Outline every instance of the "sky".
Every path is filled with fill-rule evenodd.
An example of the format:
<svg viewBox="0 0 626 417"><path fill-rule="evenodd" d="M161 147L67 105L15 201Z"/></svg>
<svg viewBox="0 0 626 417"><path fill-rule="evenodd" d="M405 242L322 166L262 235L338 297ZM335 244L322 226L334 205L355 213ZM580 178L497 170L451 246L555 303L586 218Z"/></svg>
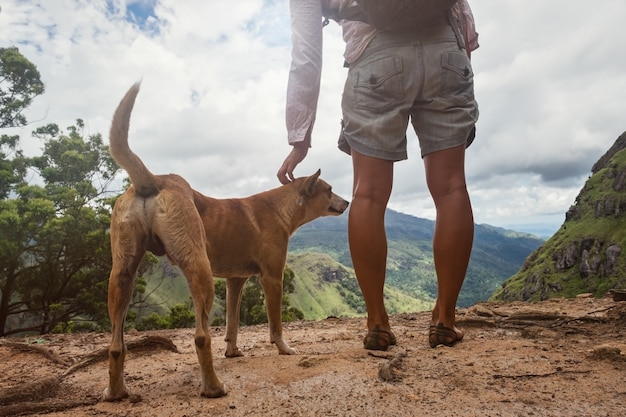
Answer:
<svg viewBox="0 0 626 417"><path fill-rule="evenodd" d="M289 0L225 0L195 1L167 0L5 0L0 3L0 47L16 46L37 67L47 90L27 109L28 126L15 130L25 154L39 155L44 144L30 135L34 129L52 122L65 129L79 118L85 122L85 134L108 134L111 116L121 97L132 84L141 80L141 90L131 118L130 145L154 173L179 173L201 192L217 198L242 197L279 186L276 173L289 151L284 120L286 87L290 60ZM557 230L591 172L592 165L626 129L626 40L622 27L626 12L625 0L604 0L596 4L581 0L470 0L479 34L480 48L472 54L476 96L480 110L476 140L466 152L466 175L476 223L534 233L547 237ZM347 70L342 66L344 45L339 25L332 23L324 29L324 63L322 83L312 147L306 159L296 168L296 176L310 175L320 168L324 179L331 183L335 192L350 200L352 184L351 158L336 149L341 117L340 101ZM393 193L388 207L403 213L434 220L435 210L425 184L423 167L415 134L409 131L409 159L395 164Z"/></svg>

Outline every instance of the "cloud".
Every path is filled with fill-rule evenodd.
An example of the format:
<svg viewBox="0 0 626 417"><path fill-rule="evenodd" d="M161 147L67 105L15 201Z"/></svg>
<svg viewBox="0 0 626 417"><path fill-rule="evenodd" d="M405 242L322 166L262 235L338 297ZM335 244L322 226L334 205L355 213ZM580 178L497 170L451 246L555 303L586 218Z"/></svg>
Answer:
<svg viewBox="0 0 626 417"><path fill-rule="evenodd" d="M30 130L49 122L69 127L77 117L85 121L87 133L107 134L113 110L128 87L139 79L143 82L131 122L130 144L154 172L182 174L201 192L218 197L244 196L279 185L274 174L289 150L284 123L285 92L290 61L290 31L288 0L212 0L206 3L169 0L59 0L51 2L7 0L0 11L0 38L15 46L40 69L47 93L35 100L27 115L32 125L18 130L25 152L37 153L43 145L30 137ZM578 0L536 2L471 0L482 45L472 56L480 115L476 142L467 151L467 177L477 223L501 225L547 224L555 230L589 174L593 164L626 128L622 111L626 106L626 59L620 25L626 10L623 0L606 0L601 6ZM338 193L350 198L352 182L351 159L337 150L341 94L346 74L342 56L344 46L339 26L332 24L325 28L324 70L318 113L311 152L295 173L306 176L319 168ZM433 220L435 211L426 188L416 137L409 131L409 160L396 164L391 208Z"/></svg>

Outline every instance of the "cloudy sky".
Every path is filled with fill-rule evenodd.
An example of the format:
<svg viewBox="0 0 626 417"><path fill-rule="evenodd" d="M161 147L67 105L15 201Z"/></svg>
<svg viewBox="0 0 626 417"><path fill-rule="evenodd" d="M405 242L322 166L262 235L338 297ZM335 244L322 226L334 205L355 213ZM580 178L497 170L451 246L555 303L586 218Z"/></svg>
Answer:
<svg viewBox="0 0 626 417"><path fill-rule="evenodd" d="M0 47L15 46L38 67L47 91L28 109L29 126L19 130L23 149L30 154L38 153L43 145L29 135L37 127L51 122L66 128L78 118L85 120L86 134L99 133L107 136L111 114L130 84L142 80L142 88L132 118L130 144L154 173L179 173L201 192L216 197L241 197L280 185L274 175L288 152L284 122L285 94L290 57L290 32L287 0L221 0L199 1L163 0L5 0L0 3ZM472 55L475 75L475 91L481 110L477 139L467 152L468 185L473 202L476 222L548 235L555 231L590 173L593 164L626 129L626 40L622 28L626 10L625 0L605 0L596 4L581 0L470 0L480 35L480 48ZM343 43L339 26L334 23L325 28L324 73L312 151L295 173L300 176L309 175L319 168L337 192L349 199L352 181L351 160L336 148L340 117L340 97L346 72L342 65ZM410 132L409 160L397 163L391 209L434 220L434 209L425 186L423 168L415 136Z"/></svg>

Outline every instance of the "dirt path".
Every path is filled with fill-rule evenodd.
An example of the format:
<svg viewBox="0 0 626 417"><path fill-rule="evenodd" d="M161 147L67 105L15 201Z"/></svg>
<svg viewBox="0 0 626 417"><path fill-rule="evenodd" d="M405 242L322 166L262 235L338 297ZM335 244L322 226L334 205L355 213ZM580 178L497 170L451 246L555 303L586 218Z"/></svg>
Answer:
<svg viewBox="0 0 626 417"><path fill-rule="evenodd" d="M573 300L552 300L540 303L481 304L459 312L460 325L466 332L465 340L453 348L429 348L427 342L428 313L393 315L391 323L399 343L388 352L374 353L363 350L364 319L327 319L322 321L289 323L285 326L287 341L301 353L294 356L279 356L269 341L267 326L242 327L239 339L245 358L224 359L224 328L214 328L213 346L217 372L228 387L228 396L218 399L199 398L199 371L193 345L193 331L188 329L128 334L127 341L132 344L126 366L127 383L133 394L129 399L114 404L99 401L109 376L105 354L109 341L109 334L50 335L41 338L0 340L0 416L37 415L82 417L93 416L176 416L424 416L447 415L472 416L626 416L626 304L609 299L578 298Z"/></svg>

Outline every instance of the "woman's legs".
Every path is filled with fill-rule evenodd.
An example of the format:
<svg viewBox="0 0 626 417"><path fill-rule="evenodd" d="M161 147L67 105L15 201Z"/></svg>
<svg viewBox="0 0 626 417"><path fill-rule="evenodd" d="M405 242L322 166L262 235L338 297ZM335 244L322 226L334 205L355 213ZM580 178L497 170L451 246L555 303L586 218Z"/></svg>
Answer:
<svg viewBox="0 0 626 417"><path fill-rule="evenodd" d="M371 332L377 325L381 330L390 331L388 317L383 300L387 255L387 242L384 223L384 215L391 192L393 179L393 162L366 156L352 150L353 167L354 173L353 198L350 207L348 225L348 236L352 260L359 285L363 294L368 316L367 325Z"/></svg>
<svg viewBox="0 0 626 417"><path fill-rule="evenodd" d="M432 313L432 325L441 324L445 327L456 330L458 340L464 335L455 326L455 310L458 296L465 277L473 243L474 223L471 204L466 187L464 167L465 146L460 146L439 151L424 156L424 162L426 174L426 180L436 208L436 221L433 242L433 252L438 285L438 294L436 303Z"/></svg>

